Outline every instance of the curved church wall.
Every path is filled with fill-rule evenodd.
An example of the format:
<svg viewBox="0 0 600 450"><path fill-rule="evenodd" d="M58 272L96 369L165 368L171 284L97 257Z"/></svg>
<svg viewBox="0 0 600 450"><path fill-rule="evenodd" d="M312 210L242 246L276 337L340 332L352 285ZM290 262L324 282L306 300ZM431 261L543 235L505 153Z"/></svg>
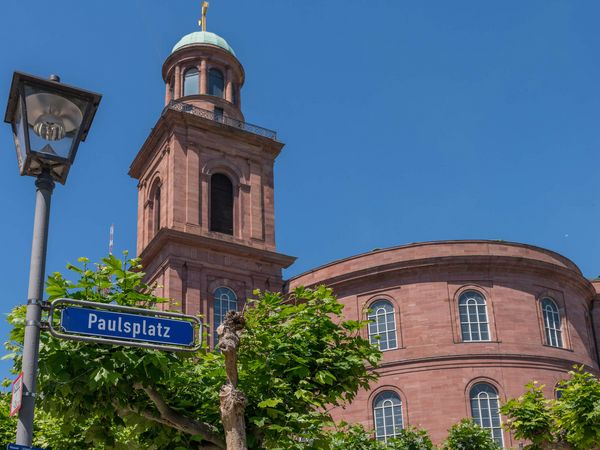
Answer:
<svg viewBox="0 0 600 450"><path fill-rule="evenodd" d="M337 419L362 423L372 430L377 409L373 404L379 392L394 391L401 402L402 424L428 428L433 439L439 442L445 438L447 429L462 418L473 415L470 391L474 384L481 383L494 387L500 401L520 395L526 383L534 379L547 386L547 395L551 397L555 385L575 363L598 373L598 357L592 327L592 305L597 295L593 286L571 261L553 252L527 245L487 241L447 241L418 244L377 251L334 262L289 280L289 287L325 284L332 287L345 306L344 313L348 319L366 319L369 308L378 310L381 328L370 333L389 336L383 330L394 330L395 339L378 340L385 350L379 379L370 392L361 392L350 407L333 412ZM507 448L517 444L508 434L496 429L497 436ZM543 299L552 299L559 317L558 327L553 326L551 304ZM393 322L388 310L379 307L385 304L393 306ZM473 312L482 314L479 321ZM364 330L364 337L369 338L368 330Z"/></svg>

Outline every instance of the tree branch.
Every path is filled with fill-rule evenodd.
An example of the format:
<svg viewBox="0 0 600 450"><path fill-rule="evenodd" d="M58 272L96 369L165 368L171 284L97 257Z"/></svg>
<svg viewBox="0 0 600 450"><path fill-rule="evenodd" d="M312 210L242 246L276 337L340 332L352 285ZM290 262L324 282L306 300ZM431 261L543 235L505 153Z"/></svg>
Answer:
<svg viewBox="0 0 600 450"><path fill-rule="evenodd" d="M138 383L136 383L133 388L143 390L156 407L161 417L157 417L152 414L147 415L148 411L144 411L137 413L146 418L176 429L184 433L192 435L201 435L203 439L213 444L220 449L226 449L225 441L219 436L217 428L212 425L198 421L182 415L171 408L157 391L149 387L145 387Z"/></svg>

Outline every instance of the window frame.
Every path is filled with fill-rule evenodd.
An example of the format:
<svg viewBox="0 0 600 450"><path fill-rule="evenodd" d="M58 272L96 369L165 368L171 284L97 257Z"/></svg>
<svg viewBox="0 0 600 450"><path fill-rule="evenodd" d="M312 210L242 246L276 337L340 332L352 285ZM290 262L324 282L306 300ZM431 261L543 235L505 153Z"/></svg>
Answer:
<svg viewBox="0 0 600 450"><path fill-rule="evenodd" d="M366 312L367 320L371 321L371 314L369 311L373 309L373 305L380 302L384 302L390 305L392 309L391 312L385 312L384 314L386 329L385 333L394 332L395 342L395 346L384 349L381 349L381 339L373 339L377 342L372 341L371 337L377 336L381 336L381 334L371 334L371 322L367 326L367 338L372 345L378 344L377 345L380 351L385 352L401 348L401 339L399 325L400 322L397 317L399 313L399 309L393 300L392 300L386 296L375 296L368 303ZM387 330L387 318L388 314L391 314L393 318L394 328L393 330ZM373 312L374 317L378 315ZM372 322L376 325L379 322Z"/></svg>
<svg viewBox="0 0 600 450"><path fill-rule="evenodd" d="M540 297L539 303L542 319L543 335L545 344L550 347L563 349L566 348L565 343L565 338L563 330L563 316L561 313L560 308L555 299L549 295L544 295ZM552 317L554 323L550 324L550 320L547 320L547 310L544 303L549 304L551 307L552 311L548 312L553 316L558 316L558 329L550 327L556 325L556 317ZM552 336L556 341L557 346L553 341ZM554 331L554 336L551 335Z"/></svg>
<svg viewBox="0 0 600 450"><path fill-rule="evenodd" d="M225 99L226 81L225 74L223 70L217 67L210 67L207 72L208 81L207 84L207 94L215 97ZM213 78L210 73L220 73L220 79L222 82L221 91L220 95L213 93Z"/></svg>
<svg viewBox="0 0 600 450"><path fill-rule="evenodd" d="M160 231L163 217L163 207L162 203L163 198L162 189L163 184L159 173L155 173L147 185L148 187L146 191L146 199L144 203L144 229L146 242L150 242L156 235ZM161 190L161 194L158 205L156 203L156 194L157 190ZM158 227L156 222L158 217L159 222Z"/></svg>
<svg viewBox="0 0 600 450"><path fill-rule="evenodd" d="M232 310L230 309L222 313L223 309L221 306L219 309L220 316L219 323L217 323L217 310L216 305L217 303L216 292L222 289L230 291L233 294L236 307L235 311L239 311L240 306L239 303L239 297L235 289L229 286L220 284L212 290L212 320L211 325L213 329L213 341L215 348L218 342L217 328L221 324L224 317L227 312ZM221 302L224 300L220 297L219 301ZM231 302L231 300L229 299L226 301Z"/></svg>
<svg viewBox="0 0 600 450"><path fill-rule="evenodd" d="M182 95L180 96L184 97L194 95L200 95L200 76L201 76L200 72L196 66L189 66L183 71L182 76L182 83L181 87ZM196 80L194 92L190 93L186 93L186 80L189 76L187 74L192 71L195 71L195 76Z"/></svg>
<svg viewBox="0 0 600 450"><path fill-rule="evenodd" d="M501 448L505 448L506 442L502 425L502 415L500 411L500 407L502 403L503 396L498 384L493 380L486 378L479 378L471 381L467 386L465 398L467 402L469 414L473 421L490 432L494 440L496 439L494 435L494 430L499 430L499 434L501 441ZM490 417L490 421L491 427L485 427L482 425L482 421L478 421L473 410L473 398L471 394L473 390L477 385L486 385L490 387L495 391L496 397L495 399L497 403L496 407L498 415L498 419L499 425L494 428L493 423L491 416ZM481 412L481 407L479 407L479 411ZM488 397L488 405L490 399Z"/></svg>
<svg viewBox="0 0 600 450"><path fill-rule="evenodd" d="M492 342L492 324L490 311L488 307L490 303L487 296L480 288L470 287L466 287L466 288L459 290L456 297L456 308L458 327L459 342L466 343ZM469 329L469 335L470 339L465 339L465 335L463 331L463 323L461 311L462 306L461 303L462 298L470 293L474 293L479 295L483 300L483 305L476 304L476 310L477 322L470 322L470 312L467 304L467 320L466 324ZM485 322L479 321L480 312L479 310L479 306L483 306L485 314ZM477 332L481 338L478 339L473 339L473 324L477 325ZM487 339L481 339L482 331L482 324L486 324Z"/></svg>
<svg viewBox="0 0 600 450"><path fill-rule="evenodd" d="M394 429L394 434L388 435L385 431L385 412L383 416L384 420L384 432L383 436L378 435L377 418L377 408L385 409L386 406L382 407L376 406L377 400L383 395L392 393L398 400L400 405L391 404L393 409L395 406L399 407L400 430L406 428L407 423L406 414L406 408L402 393L392 386L383 386L372 393L369 399L369 404L370 418L373 425L374 438L379 441L387 442L390 439L398 435L397 434ZM392 414L392 425L396 424L396 416ZM385 399L384 402L386 402L390 399Z"/></svg>

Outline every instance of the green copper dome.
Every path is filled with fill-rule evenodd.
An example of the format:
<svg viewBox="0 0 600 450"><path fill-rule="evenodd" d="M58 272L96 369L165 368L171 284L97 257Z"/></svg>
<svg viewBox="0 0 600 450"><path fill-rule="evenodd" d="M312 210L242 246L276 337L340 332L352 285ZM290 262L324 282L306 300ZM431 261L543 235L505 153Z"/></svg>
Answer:
<svg viewBox="0 0 600 450"><path fill-rule="evenodd" d="M229 52L235 56L235 52L227 42L223 38L219 36L214 33L205 31L200 31L196 32L193 32L181 38L173 48L172 53L173 53L179 49L189 45L206 44L217 46Z"/></svg>

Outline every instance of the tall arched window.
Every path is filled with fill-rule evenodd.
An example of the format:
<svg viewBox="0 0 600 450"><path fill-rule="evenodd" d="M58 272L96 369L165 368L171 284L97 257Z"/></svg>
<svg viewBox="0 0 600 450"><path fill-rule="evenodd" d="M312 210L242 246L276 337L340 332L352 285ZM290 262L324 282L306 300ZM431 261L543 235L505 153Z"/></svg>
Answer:
<svg viewBox="0 0 600 450"><path fill-rule="evenodd" d="M214 311L213 324L214 342L218 342L217 329L222 322L225 315L228 311L237 311L238 307L237 302L237 297L232 289L225 287L220 287L215 290L213 295L214 305L213 304Z"/></svg>
<svg viewBox="0 0 600 450"><path fill-rule="evenodd" d="M234 203L233 194L233 186L231 180L224 174L217 173L211 176L210 195L210 230L226 234L233 235L233 207Z"/></svg>
<svg viewBox="0 0 600 450"><path fill-rule="evenodd" d="M485 298L478 291L466 291L459 296L459 312L461 327L462 340L467 342L478 341L490 341L487 311Z"/></svg>
<svg viewBox="0 0 600 450"><path fill-rule="evenodd" d="M384 442L396 436L403 427L402 404L400 397L394 391L384 391L377 395L373 402L373 413L376 439Z"/></svg>
<svg viewBox="0 0 600 450"><path fill-rule="evenodd" d="M499 446L503 447L503 438L501 420L499 409L499 398L498 393L494 387L487 383L477 383L470 389L470 399L472 416L475 422L482 427L489 430L494 440Z"/></svg>
<svg viewBox="0 0 600 450"><path fill-rule="evenodd" d="M197 68L193 67L186 70L184 74L183 96L193 95L197 95L199 92L199 73Z"/></svg>
<svg viewBox="0 0 600 450"><path fill-rule="evenodd" d="M559 310L555 302L550 298L544 298L542 301L542 308L545 332L546 340L547 344L554 347L563 347L561 328L561 319Z"/></svg>
<svg viewBox="0 0 600 450"><path fill-rule="evenodd" d="M386 300L378 300L371 304L369 311L368 318L370 322L368 330L369 332L369 339L371 344L377 344L382 351L397 348L396 322L394 308L390 302Z"/></svg>
<svg viewBox="0 0 600 450"><path fill-rule="evenodd" d="M153 234L156 235L160 229L161 225L161 188L159 184L155 189L153 201L152 205L153 211L152 209L153 215Z"/></svg>
<svg viewBox="0 0 600 450"><path fill-rule="evenodd" d="M224 90L224 77L222 72L217 69L213 68L209 70L208 91L209 95L211 95L223 98Z"/></svg>

